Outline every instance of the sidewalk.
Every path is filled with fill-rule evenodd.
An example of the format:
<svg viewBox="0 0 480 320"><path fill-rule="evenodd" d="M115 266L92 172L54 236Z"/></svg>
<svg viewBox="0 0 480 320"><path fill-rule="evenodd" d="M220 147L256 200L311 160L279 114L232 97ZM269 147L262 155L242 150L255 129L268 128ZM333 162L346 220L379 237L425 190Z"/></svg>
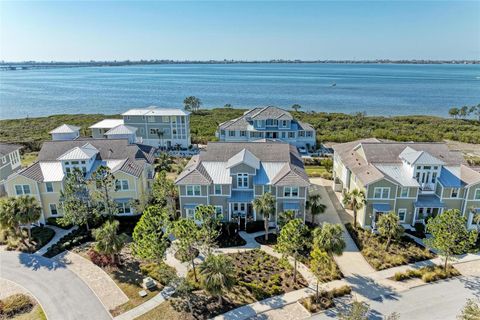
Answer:
<svg viewBox="0 0 480 320"><path fill-rule="evenodd" d="M42 255L46 253L50 247L57 243L61 238L78 228L79 227L75 226L67 230L55 226L47 225L44 227L52 229L56 232L55 233L54 237L44 246L38 250L35 254Z"/></svg>
<svg viewBox="0 0 480 320"><path fill-rule="evenodd" d="M315 293L315 290L309 288L305 288L276 296L244 306L238 308L213 318L215 320L242 320L251 318L268 311L286 306ZM319 290L330 290L334 288L340 287L346 284L344 280L336 280L319 286Z"/></svg>

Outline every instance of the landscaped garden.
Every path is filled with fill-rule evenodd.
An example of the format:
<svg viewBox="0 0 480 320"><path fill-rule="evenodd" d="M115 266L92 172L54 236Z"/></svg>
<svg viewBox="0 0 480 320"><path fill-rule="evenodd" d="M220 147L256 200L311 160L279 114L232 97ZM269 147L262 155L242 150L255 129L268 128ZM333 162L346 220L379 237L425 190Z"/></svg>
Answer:
<svg viewBox="0 0 480 320"><path fill-rule="evenodd" d="M334 299L342 297L351 294L351 288L345 284L344 286L327 291L322 291L318 295L313 295L303 299L299 301L301 305L311 313L315 313L335 307L335 303Z"/></svg>
<svg viewBox="0 0 480 320"><path fill-rule="evenodd" d="M434 254L419 245L411 239L405 236L391 242L387 250L387 239L371 232L358 227L355 230L352 225L348 223L345 226L363 255L370 265L377 270L383 270L393 267L430 259L434 257Z"/></svg>
<svg viewBox="0 0 480 320"><path fill-rule="evenodd" d="M5 244L8 251L9 250L16 250L29 253L34 253L48 243L55 235L55 231L49 228L43 227L34 227L30 230L31 236L29 239L27 230L21 230L18 234L11 231L4 230L0 231L0 244Z"/></svg>
<svg viewBox="0 0 480 320"><path fill-rule="evenodd" d="M131 244L127 244L117 255L114 262L106 256L98 254L94 249L94 243L87 243L72 250L72 251L91 261L103 269L113 280L129 299L129 301L110 311L113 316L123 313L143 303L158 294L169 281L174 278L175 270L164 263L153 263L141 260L132 255ZM157 282L157 287L153 289L145 290L147 294L144 298L139 295L139 291L144 290L141 285L143 279L148 276L152 278Z"/></svg>
<svg viewBox="0 0 480 320"><path fill-rule="evenodd" d="M46 317L42 309L38 303L33 299L29 296L24 294L14 294L12 295L0 300L0 319L32 320L46 320Z"/></svg>
<svg viewBox="0 0 480 320"><path fill-rule="evenodd" d="M406 271L402 272L398 272L392 277L396 281L404 281L415 278L419 278L426 283L457 276L461 273L452 266L448 265L446 269L442 266L434 265L436 266L428 266L422 267L418 269L410 269Z"/></svg>

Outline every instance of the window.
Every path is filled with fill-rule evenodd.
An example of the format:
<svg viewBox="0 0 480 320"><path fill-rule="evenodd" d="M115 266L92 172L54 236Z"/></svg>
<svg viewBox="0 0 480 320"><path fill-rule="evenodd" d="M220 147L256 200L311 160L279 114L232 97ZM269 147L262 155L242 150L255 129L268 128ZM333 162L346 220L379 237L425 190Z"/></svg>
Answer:
<svg viewBox="0 0 480 320"><path fill-rule="evenodd" d="M229 136L234 137L235 135L235 131L231 130L229 132Z"/></svg>
<svg viewBox="0 0 480 320"><path fill-rule="evenodd" d="M248 174L246 173L238 173L237 176L237 187L240 188L248 188L249 184L248 183Z"/></svg>
<svg viewBox="0 0 480 320"><path fill-rule="evenodd" d="M221 130L220 133L223 137L225 134L225 130Z"/></svg>
<svg viewBox="0 0 480 320"><path fill-rule="evenodd" d="M313 132L311 131L306 131L306 136L308 137L312 137L313 136Z"/></svg>
<svg viewBox="0 0 480 320"><path fill-rule="evenodd" d="M264 185L263 187L263 191L264 193L271 192L271 186L269 185Z"/></svg>
<svg viewBox="0 0 480 320"><path fill-rule="evenodd" d="M24 195L29 194L31 193L30 186L28 185L15 185L16 196L17 195Z"/></svg>
<svg viewBox="0 0 480 320"><path fill-rule="evenodd" d="M282 132L281 135L284 140L286 137L286 132Z"/></svg>
<svg viewBox="0 0 480 320"><path fill-rule="evenodd" d="M170 122L170 117L168 116L162 116L162 122L166 123Z"/></svg>
<svg viewBox="0 0 480 320"><path fill-rule="evenodd" d="M298 187L284 187L284 197L298 197Z"/></svg>
<svg viewBox="0 0 480 320"><path fill-rule="evenodd" d="M148 118L148 122L155 122L155 117L153 116L148 116L147 120Z"/></svg>
<svg viewBox="0 0 480 320"><path fill-rule="evenodd" d="M480 200L480 188L477 188L475 191L474 195L474 199L476 200Z"/></svg>
<svg viewBox="0 0 480 320"><path fill-rule="evenodd" d="M152 128L150 130L150 134L154 135L158 133L158 129Z"/></svg>
<svg viewBox="0 0 480 320"><path fill-rule="evenodd" d="M437 172L433 172L432 175L431 182L434 183L436 182Z"/></svg>
<svg viewBox="0 0 480 320"><path fill-rule="evenodd" d="M374 198L379 199L384 199L389 198L390 190L390 188L386 187L377 187L375 188L374 189Z"/></svg>
<svg viewBox="0 0 480 320"><path fill-rule="evenodd" d="M287 120L282 120L282 127L287 127Z"/></svg>
<svg viewBox="0 0 480 320"><path fill-rule="evenodd" d="M120 214L127 214L132 212L131 209L130 204L127 202L117 202L117 207L119 215Z"/></svg>
<svg viewBox="0 0 480 320"><path fill-rule="evenodd" d="M451 193L451 198L458 198L459 194L459 189L457 188L452 188Z"/></svg>
<svg viewBox="0 0 480 320"><path fill-rule="evenodd" d="M7 160L5 155L3 158L2 156L2 164L4 164L8 161Z"/></svg>
<svg viewBox="0 0 480 320"><path fill-rule="evenodd" d="M401 208L403 209L398 209L398 214L399 220L400 222L404 222L406 217L407 209L405 209Z"/></svg>
<svg viewBox="0 0 480 320"><path fill-rule="evenodd" d="M221 195L222 193L222 186L217 184L215 185L214 186L214 194L217 195Z"/></svg>
<svg viewBox="0 0 480 320"><path fill-rule="evenodd" d="M128 180L116 180L115 184L116 186L116 191L124 191L129 190L129 185Z"/></svg>
<svg viewBox="0 0 480 320"><path fill-rule="evenodd" d="M246 135L246 131L240 131L240 137L245 137Z"/></svg>
<svg viewBox="0 0 480 320"><path fill-rule="evenodd" d="M201 194L201 189L200 185L187 185L186 187L186 191L187 195L192 196L200 196Z"/></svg>
<svg viewBox="0 0 480 320"><path fill-rule="evenodd" d="M400 197L405 198L407 198L409 195L409 188L407 187L402 187L401 190Z"/></svg>
<svg viewBox="0 0 480 320"><path fill-rule="evenodd" d="M46 182L46 192L53 192L54 190L53 191L53 186L52 182Z"/></svg>
<svg viewBox="0 0 480 320"><path fill-rule="evenodd" d="M186 214L186 218L193 219L194 219L195 215L195 209L191 208L187 208L186 210L185 208Z"/></svg>
<svg viewBox="0 0 480 320"><path fill-rule="evenodd" d="M215 206L216 217L217 216L218 218L218 216L223 214L223 207L221 206Z"/></svg>
<svg viewBox="0 0 480 320"><path fill-rule="evenodd" d="M288 138L295 138L295 132L288 132Z"/></svg>
<svg viewBox="0 0 480 320"><path fill-rule="evenodd" d="M55 203L53 203L49 204L49 206L51 215L57 215L58 213L57 207Z"/></svg>

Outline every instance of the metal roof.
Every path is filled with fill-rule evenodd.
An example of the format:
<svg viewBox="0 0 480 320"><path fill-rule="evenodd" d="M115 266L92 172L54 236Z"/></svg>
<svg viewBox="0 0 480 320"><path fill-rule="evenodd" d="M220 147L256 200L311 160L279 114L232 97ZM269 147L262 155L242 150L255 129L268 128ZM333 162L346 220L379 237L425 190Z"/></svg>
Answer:
<svg viewBox="0 0 480 320"><path fill-rule="evenodd" d="M56 128L49 132L51 134L56 134L69 133L73 133L77 132L82 128L80 127L72 125L64 124Z"/></svg>
<svg viewBox="0 0 480 320"><path fill-rule="evenodd" d="M131 109L123 113L122 112L122 116L186 116L190 114L190 112L182 110L183 109L173 108L160 108L155 106L151 106L147 108L139 108Z"/></svg>
<svg viewBox="0 0 480 320"><path fill-rule="evenodd" d="M109 130L104 134L107 135L126 135L135 134L138 129L138 128L122 124L121 124Z"/></svg>
<svg viewBox="0 0 480 320"><path fill-rule="evenodd" d="M389 212L391 211L391 207L390 204L386 203L374 203L372 206L374 210L378 211L379 212Z"/></svg>
<svg viewBox="0 0 480 320"><path fill-rule="evenodd" d="M90 159L99 152L96 148L89 143L86 143L86 144L80 147L75 147L69 150L56 159L58 160L86 160Z"/></svg>
<svg viewBox="0 0 480 320"><path fill-rule="evenodd" d="M400 153L399 157L405 160L412 165L415 164L439 165L444 165L444 162L431 155L427 152L423 151L418 151L414 149L409 146L408 146Z"/></svg>
<svg viewBox="0 0 480 320"><path fill-rule="evenodd" d="M432 208L441 208L446 207L445 203L441 202L440 198L434 194L430 194L426 195L418 195L417 201L415 203L415 207Z"/></svg>
<svg viewBox="0 0 480 320"><path fill-rule="evenodd" d="M212 179L214 184L231 184L232 182L232 178L230 175L230 170L227 166L227 162L202 162L203 165L208 174Z"/></svg>
<svg viewBox="0 0 480 320"><path fill-rule="evenodd" d="M418 187L419 183L412 177L409 174L402 165L394 164L374 164L374 166L382 172L387 177L405 187Z"/></svg>
<svg viewBox="0 0 480 320"><path fill-rule="evenodd" d="M234 190L231 192L231 196L228 198L228 202L249 202L253 201L253 196L254 198L253 191L244 191Z"/></svg>
<svg viewBox="0 0 480 320"><path fill-rule="evenodd" d="M96 123L89 127L91 129L95 128L106 129L110 129L116 127L116 126L124 124L124 120L122 119L105 119L101 121Z"/></svg>
<svg viewBox="0 0 480 320"><path fill-rule="evenodd" d="M62 181L64 178L64 174L62 164L60 161L55 161L51 162L40 162L39 164L43 177L43 181L46 182L51 182Z"/></svg>
<svg viewBox="0 0 480 320"><path fill-rule="evenodd" d="M230 158L227 162L227 168L230 168L240 164L245 164L253 168L258 169L260 168L260 160L248 150L244 148L239 152Z"/></svg>

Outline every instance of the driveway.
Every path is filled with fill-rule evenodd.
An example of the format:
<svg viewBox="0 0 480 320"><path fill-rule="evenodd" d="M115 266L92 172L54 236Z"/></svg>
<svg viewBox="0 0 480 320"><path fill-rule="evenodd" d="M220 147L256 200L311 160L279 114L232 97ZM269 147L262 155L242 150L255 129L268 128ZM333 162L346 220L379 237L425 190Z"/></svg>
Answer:
<svg viewBox="0 0 480 320"><path fill-rule="evenodd" d="M110 315L90 288L74 273L66 268L65 264L38 255L15 252L0 252L0 277L16 283L28 289L35 298L39 301L49 320L80 320L91 319L102 320L111 319Z"/></svg>
<svg viewBox="0 0 480 320"><path fill-rule="evenodd" d="M382 319L391 313L396 312L400 315L400 319L423 320L428 320L432 319L441 320L447 320L455 319L469 298L480 298L480 277L460 277L455 279L417 287L399 294L391 299L381 299L381 301L375 299L367 301L370 306L370 310L369 319ZM317 316L311 318L317 320L324 319L337 319L336 309ZM338 308L344 308L343 305Z"/></svg>

